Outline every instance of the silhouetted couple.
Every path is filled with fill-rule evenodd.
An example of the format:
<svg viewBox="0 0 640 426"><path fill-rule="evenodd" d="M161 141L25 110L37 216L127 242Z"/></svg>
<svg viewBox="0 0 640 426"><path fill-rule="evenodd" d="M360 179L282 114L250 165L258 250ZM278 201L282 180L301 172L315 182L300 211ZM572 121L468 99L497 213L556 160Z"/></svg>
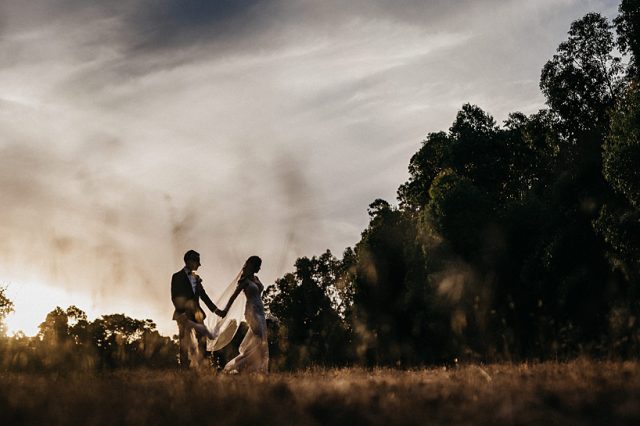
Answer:
<svg viewBox="0 0 640 426"><path fill-rule="evenodd" d="M264 288L256 274L261 268L262 260L257 256L252 256L247 260L238 274L226 288L216 305L207 294L196 271L201 266L199 253L191 249L184 254L185 267L171 276L171 296L175 309L173 318L178 324L180 349L180 365L195 367L206 365L206 350L216 351L230 343L242 320L246 321L249 328L239 348L239 355L225 365L224 371L229 373L246 372L268 372L269 355L268 350L266 321L261 295ZM200 299L204 302L210 311L218 316L204 321L207 317L200 305ZM246 298L243 312L241 304L233 304L240 297ZM227 299L224 309L217 308Z"/></svg>

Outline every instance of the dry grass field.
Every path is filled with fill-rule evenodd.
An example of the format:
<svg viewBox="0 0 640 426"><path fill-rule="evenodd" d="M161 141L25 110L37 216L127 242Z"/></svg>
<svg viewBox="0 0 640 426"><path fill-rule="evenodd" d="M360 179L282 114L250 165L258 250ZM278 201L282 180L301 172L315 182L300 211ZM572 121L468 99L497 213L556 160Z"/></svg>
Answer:
<svg viewBox="0 0 640 426"><path fill-rule="evenodd" d="M567 363L469 365L446 369L440 368L413 370L373 369L322 369L293 373L275 373L268 376L246 375L199 374L189 371L123 371L98 375L40 375L0 373L0 424L161 425L165 424L268 425L310 424L321 425L408 425L419 424L466 425L470 424L525 425L640 424L640 362L619 363L579 360Z"/></svg>

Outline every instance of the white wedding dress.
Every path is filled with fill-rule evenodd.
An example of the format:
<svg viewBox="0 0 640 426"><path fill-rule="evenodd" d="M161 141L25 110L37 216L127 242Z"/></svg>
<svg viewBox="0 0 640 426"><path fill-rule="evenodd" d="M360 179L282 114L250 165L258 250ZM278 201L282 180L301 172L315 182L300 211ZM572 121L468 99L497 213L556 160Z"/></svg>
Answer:
<svg viewBox="0 0 640 426"><path fill-rule="evenodd" d="M264 289L263 285L257 280L247 279L237 285L244 286L243 290L246 300L244 316L249 328L239 347L239 355L227 363L224 368L224 372L253 372L268 373L269 356L267 334L267 328L264 308L261 297L262 292Z"/></svg>
<svg viewBox="0 0 640 426"><path fill-rule="evenodd" d="M239 282L240 275L239 273L216 302L218 306L223 306L239 286L242 290L232 305L224 318L212 315L207 318L207 326L196 326L197 330L208 337L207 346L207 351L217 351L228 345L232 340L242 321L246 321L249 328L239 348L239 355L225 365L224 371L229 373L250 372L268 373L269 356L266 320L261 295L264 288L259 279L252 280L248 279ZM244 310L242 304L243 299L245 299Z"/></svg>

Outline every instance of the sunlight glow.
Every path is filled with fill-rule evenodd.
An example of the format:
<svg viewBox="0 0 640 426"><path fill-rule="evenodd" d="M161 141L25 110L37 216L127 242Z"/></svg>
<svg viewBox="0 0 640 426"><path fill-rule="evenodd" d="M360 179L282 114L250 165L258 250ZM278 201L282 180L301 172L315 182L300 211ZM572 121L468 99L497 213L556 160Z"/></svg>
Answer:
<svg viewBox="0 0 640 426"><path fill-rule="evenodd" d="M11 283L7 286L6 295L14 304L14 312L5 319L8 335L13 335L20 331L29 336L35 336L39 331L38 327L45 319L47 314L58 306L65 309L70 305L74 305L86 312L88 317L92 318L92 302L83 294L72 292L35 281L19 283Z"/></svg>

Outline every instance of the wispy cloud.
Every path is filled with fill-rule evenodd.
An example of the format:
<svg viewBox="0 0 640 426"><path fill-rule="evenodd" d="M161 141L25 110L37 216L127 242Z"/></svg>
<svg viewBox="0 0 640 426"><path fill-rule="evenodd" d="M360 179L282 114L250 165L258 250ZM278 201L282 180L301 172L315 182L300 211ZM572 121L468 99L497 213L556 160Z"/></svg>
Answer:
<svg viewBox="0 0 640 426"><path fill-rule="evenodd" d="M197 248L203 255L205 284L214 295L235 274L246 256L259 253L265 260L264 282L283 274L298 256L316 254L329 248L338 253L356 242L367 223L366 205L376 198L394 199L396 188L405 180L408 161L427 132L448 128L462 102L477 103L501 120L513 110L536 111L544 102L537 88L540 69L564 37L571 21L592 10L615 15L616 0L405 1L167 0L88 1L77 0L7 0L0 4L0 232L0 280L15 287L34 282L87 294L94 314L120 312L157 319L164 333L173 331L167 281L187 248ZM33 312L34 321L41 321L45 313Z"/></svg>

